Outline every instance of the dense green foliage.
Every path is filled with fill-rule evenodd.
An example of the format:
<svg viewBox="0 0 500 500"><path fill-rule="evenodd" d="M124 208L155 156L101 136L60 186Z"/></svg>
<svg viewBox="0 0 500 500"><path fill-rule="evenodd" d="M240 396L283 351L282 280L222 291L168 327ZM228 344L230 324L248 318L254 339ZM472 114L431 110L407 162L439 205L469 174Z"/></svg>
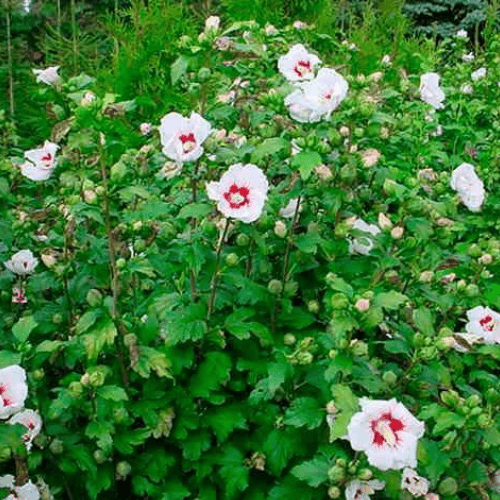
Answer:
<svg viewBox="0 0 500 500"><path fill-rule="evenodd" d="M45 425L28 456L6 423L0 422L1 474L13 473L26 463L32 477L41 476L57 498L103 499L113 494L124 498L282 500L334 497L352 479L373 476L387 482L376 498L405 499L399 471L379 471L342 438L361 397L401 401L426 427L418 449L418 470L445 499L500 498L491 488L494 471L500 468L499 345L465 345L466 353L455 352L444 339L464 330L467 310L479 305L500 309L499 286L495 281L500 259L498 175L499 38L492 35L472 66L460 58L471 49L468 39L448 38L436 49L432 41L405 39L398 12L377 21L376 12L368 9L350 39L288 26L271 35L258 22L240 22L198 37L197 25L185 30L183 5L167 5L159 0L124 8L107 25L114 56L107 70L83 57L77 61L56 51L48 64L61 63L62 84L35 84L28 64L24 69L18 111L17 138L5 127L0 175L0 263L27 247L42 261L25 282L28 304L11 303L14 274L0 270L0 368L19 363L28 373L29 407L39 410ZM277 58L300 41L349 80L349 95L328 121L303 125L291 120L283 101L292 88L276 70ZM236 162L257 164L272 184L263 215L253 224L232 221L224 239L222 219L204 188ZM199 161L185 164L176 176L162 154L158 130L145 137L138 131L142 121L158 125L162 116L174 110L185 115L196 110L222 133L212 134ZM463 162L473 163L488 193L481 213L468 212L449 187L452 170ZM35 183L20 174L23 151L50 139L60 145L57 167L48 181ZM352 216L376 224L382 212L399 231L382 230L368 256L349 253L349 240L364 236L352 228ZM418 91L420 74L438 70L446 97L445 107L431 116ZM299 196L302 209L286 220L279 210ZM471 82L471 71L482 65L489 68L487 78ZM96 78L74 74L73 64L97 71ZM95 92L95 101L81 103L87 91ZM370 300L368 311L356 307L360 299ZM381 64L385 53L392 57L392 67ZM471 83L473 94L462 93L461 86ZM215 308L209 310L216 283ZM160 29L167 18L172 29Z"/></svg>

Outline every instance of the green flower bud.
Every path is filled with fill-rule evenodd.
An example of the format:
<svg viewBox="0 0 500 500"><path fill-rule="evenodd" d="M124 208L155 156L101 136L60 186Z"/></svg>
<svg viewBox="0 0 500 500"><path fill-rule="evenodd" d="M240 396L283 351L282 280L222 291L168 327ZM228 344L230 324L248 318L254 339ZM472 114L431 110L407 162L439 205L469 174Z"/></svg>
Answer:
<svg viewBox="0 0 500 500"><path fill-rule="evenodd" d="M482 400L480 396L476 394L472 394L474 395L469 396L466 401L467 405L472 408L476 407L480 405Z"/></svg>
<svg viewBox="0 0 500 500"><path fill-rule="evenodd" d="M365 481L371 480L373 476L373 472L369 469L365 468L363 469L361 469L358 473L358 478Z"/></svg>
<svg viewBox="0 0 500 500"><path fill-rule="evenodd" d="M239 264L239 260L238 256L234 253L229 253L225 258L226 264L230 267L234 267Z"/></svg>
<svg viewBox="0 0 500 500"><path fill-rule="evenodd" d="M52 317L52 321L53 323L58 324L62 323L63 319L63 318L62 314L58 313L55 313Z"/></svg>
<svg viewBox="0 0 500 500"><path fill-rule="evenodd" d="M471 297L478 296L479 294L479 290L478 285L470 283L466 288L465 292L467 296Z"/></svg>
<svg viewBox="0 0 500 500"><path fill-rule="evenodd" d="M283 290L283 284L280 280L274 279L268 283L268 290L274 295L280 295Z"/></svg>
<svg viewBox="0 0 500 500"><path fill-rule="evenodd" d="M116 473L119 479L124 478L129 475L132 469L130 464L129 463L125 461L120 461L116 466Z"/></svg>
<svg viewBox="0 0 500 500"><path fill-rule="evenodd" d="M120 258L116 261L116 265L118 269L123 269L126 265L126 260L124 258Z"/></svg>
<svg viewBox="0 0 500 500"><path fill-rule="evenodd" d="M347 460L343 458L337 458L335 462L337 466L344 468L347 467Z"/></svg>
<svg viewBox="0 0 500 500"><path fill-rule="evenodd" d="M205 219L201 224L201 227L203 231L206 235L210 237L214 237L217 233L217 228L215 224L211 221Z"/></svg>
<svg viewBox="0 0 500 500"><path fill-rule="evenodd" d="M448 327L444 327L439 330L438 335L440 337L448 337L453 335L455 333Z"/></svg>
<svg viewBox="0 0 500 500"><path fill-rule="evenodd" d="M447 477L441 481L438 487L438 492L442 495L455 495L458 490L458 485L455 479L451 477Z"/></svg>
<svg viewBox="0 0 500 500"><path fill-rule="evenodd" d="M319 302L316 300L312 300L307 303L307 305L308 311L314 314L318 313L320 308Z"/></svg>
<svg viewBox="0 0 500 500"><path fill-rule="evenodd" d="M83 392L83 387L81 383L79 382L74 381L69 384L68 389L72 396L76 398L80 397Z"/></svg>
<svg viewBox="0 0 500 500"><path fill-rule="evenodd" d="M330 486L328 490L328 494L329 498L334 499L338 499L341 495L341 490L336 486Z"/></svg>
<svg viewBox="0 0 500 500"><path fill-rule="evenodd" d="M339 292L332 295L330 302L333 309L338 310L347 308L349 305L349 301L348 297L344 294Z"/></svg>
<svg viewBox="0 0 500 500"><path fill-rule="evenodd" d="M478 424L479 427L484 429L490 427L493 423L489 416L483 413L479 415L477 420Z"/></svg>
<svg viewBox="0 0 500 500"><path fill-rule="evenodd" d="M290 280L286 283L284 287L284 293L286 297L291 297L295 296L298 290L298 283L295 281Z"/></svg>
<svg viewBox="0 0 500 500"><path fill-rule="evenodd" d="M102 450L95 450L93 454L95 460L97 464L101 464L105 462L106 461L106 457Z"/></svg>
<svg viewBox="0 0 500 500"><path fill-rule="evenodd" d="M129 415L126 409L122 407L118 408L113 409L113 418L115 423L119 424L127 422Z"/></svg>
<svg viewBox="0 0 500 500"><path fill-rule="evenodd" d="M296 337L292 334L285 334L284 337L284 344L289 346L294 345L296 341Z"/></svg>
<svg viewBox="0 0 500 500"><path fill-rule="evenodd" d="M296 357L298 364L302 365L306 365L311 364L314 358L314 356L309 352L299 352Z"/></svg>
<svg viewBox="0 0 500 500"><path fill-rule="evenodd" d="M456 391L452 390L447 390L449 391L443 391L440 395L441 399L445 404L449 406L454 407L459 403L460 397L458 393Z"/></svg>
<svg viewBox="0 0 500 500"><path fill-rule="evenodd" d="M482 255L482 251L479 245L478 244L474 244L470 246L468 250L468 254L473 257L479 257Z"/></svg>
<svg viewBox="0 0 500 500"><path fill-rule="evenodd" d="M242 233L238 234L238 235L236 239L236 244L241 247L247 246L250 242L250 239L248 235Z"/></svg>
<svg viewBox="0 0 500 500"><path fill-rule="evenodd" d="M64 448L63 443L61 440L57 439L53 439L49 446L50 451L54 454L61 454L64 452Z"/></svg>
<svg viewBox="0 0 500 500"><path fill-rule="evenodd" d="M100 197L102 197L105 193L105 188L102 186L97 186L95 190L96 195Z"/></svg>
<svg viewBox="0 0 500 500"><path fill-rule="evenodd" d="M389 385L393 385L397 382L398 378L396 374L392 371L387 371L386 373L385 371L382 377L384 381L385 382Z"/></svg>
<svg viewBox="0 0 500 500"><path fill-rule="evenodd" d="M87 293L86 297L87 303L93 307L96 307L102 304L103 296L102 294L99 290L95 289L90 289Z"/></svg>
<svg viewBox="0 0 500 500"><path fill-rule="evenodd" d="M198 73L198 77L200 81L205 81L209 79L211 75L211 71L210 69L206 67L201 67Z"/></svg>
<svg viewBox="0 0 500 500"><path fill-rule="evenodd" d="M331 481L335 483L337 483L341 481L345 478L345 470L344 468L337 465L331 467L328 472L328 476Z"/></svg>
<svg viewBox="0 0 500 500"><path fill-rule="evenodd" d="M358 357L367 356L368 354L368 345L364 342L356 339L352 341L351 350L353 355Z"/></svg>
<svg viewBox="0 0 500 500"><path fill-rule="evenodd" d="M357 170L355 166L353 165L344 165L340 170L340 177L344 182L348 183L352 183L356 178L357 174Z"/></svg>
<svg viewBox="0 0 500 500"><path fill-rule="evenodd" d="M89 383L94 387L98 387L103 385L105 380L105 374L100 371L95 371L91 374L89 374Z"/></svg>
<svg viewBox="0 0 500 500"><path fill-rule="evenodd" d="M45 377L45 373L43 369L37 369L32 372L32 377L36 380L40 380L44 378Z"/></svg>

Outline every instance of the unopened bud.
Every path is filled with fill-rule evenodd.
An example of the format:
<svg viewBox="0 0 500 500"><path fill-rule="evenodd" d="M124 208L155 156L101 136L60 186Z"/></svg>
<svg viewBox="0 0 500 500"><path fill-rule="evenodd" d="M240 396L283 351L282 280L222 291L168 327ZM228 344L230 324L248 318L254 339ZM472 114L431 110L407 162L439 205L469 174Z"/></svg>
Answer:
<svg viewBox="0 0 500 500"><path fill-rule="evenodd" d="M398 227L394 227L391 231L391 236L396 239L400 239L403 235L404 231L404 228L400 226L396 226Z"/></svg>
<svg viewBox="0 0 500 500"><path fill-rule="evenodd" d="M425 271L420 274L419 281L423 283L429 283L433 280L434 274L434 272L432 271Z"/></svg>
<svg viewBox="0 0 500 500"><path fill-rule="evenodd" d="M378 218L378 224L381 229L391 229L393 225L391 221L385 214L381 213L379 213Z"/></svg>
<svg viewBox="0 0 500 500"><path fill-rule="evenodd" d="M479 258L479 262L484 265L487 265L492 263L492 256L489 254L484 254Z"/></svg>
<svg viewBox="0 0 500 500"><path fill-rule="evenodd" d="M350 132L349 128L345 126L341 126L343 127L340 127L339 132L342 136L346 137L349 136Z"/></svg>
<svg viewBox="0 0 500 500"><path fill-rule="evenodd" d="M327 413L332 414L336 414L338 410L334 402L335 401L329 401L326 406L326 409Z"/></svg>
<svg viewBox="0 0 500 500"><path fill-rule="evenodd" d="M287 228L284 222L280 220L279 220L275 222L274 232L277 236L281 238L285 238L287 233Z"/></svg>
<svg viewBox="0 0 500 500"><path fill-rule="evenodd" d="M361 312L365 312L369 309L370 305L370 301L367 299L360 299L356 302L355 307L356 309Z"/></svg>

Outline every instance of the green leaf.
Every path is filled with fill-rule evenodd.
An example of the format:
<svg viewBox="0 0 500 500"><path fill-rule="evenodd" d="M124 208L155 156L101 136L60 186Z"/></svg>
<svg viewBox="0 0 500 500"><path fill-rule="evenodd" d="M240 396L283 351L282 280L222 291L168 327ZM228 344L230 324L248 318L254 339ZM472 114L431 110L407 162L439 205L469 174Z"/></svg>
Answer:
<svg viewBox="0 0 500 500"><path fill-rule="evenodd" d="M331 391L338 411L334 418L333 423L330 424L330 442L342 437L347 433L347 427L352 417L358 410L359 406L358 399L352 392L348 386L341 384L337 384L331 387Z"/></svg>
<svg viewBox="0 0 500 500"><path fill-rule="evenodd" d="M101 315L101 311L97 309L92 310L88 311L81 316L76 326L76 334L78 335L89 329L96 321Z"/></svg>
<svg viewBox="0 0 500 500"><path fill-rule="evenodd" d="M213 430L219 444L225 441L232 432L236 429L244 430L248 428L246 422L246 418L242 409L239 405L233 404L234 405L225 406L216 408L208 412L205 416L205 421Z"/></svg>
<svg viewBox="0 0 500 500"><path fill-rule="evenodd" d="M313 429L319 427L325 417L325 411L320 406L317 399L308 397L304 397L293 400L291 407L286 412L284 422L286 424L295 427L305 427L308 429Z"/></svg>
<svg viewBox="0 0 500 500"><path fill-rule="evenodd" d="M277 137L266 139L260 144L256 147L251 156L251 161L254 163L258 163L266 157L279 152L286 149L287 151L290 147L289 142L282 138Z"/></svg>
<svg viewBox="0 0 500 500"><path fill-rule="evenodd" d="M182 219L192 218L199 219L204 217L210 213L213 208L211 205L200 203L192 203L186 205L182 207L177 216L177 218Z"/></svg>
<svg viewBox="0 0 500 500"><path fill-rule="evenodd" d="M179 480L175 479L171 479L166 482L163 488L165 492L161 499L162 500L182 500L187 497L190 496L190 492Z"/></svg>
<svg viewBox="0 0 500 500"><path fill-rule="evenodd" d="M269 493L268 500L312 500L318 498L316 491L292 477L288 476L283 482L273 487Z"/></svg>
<svg viewBox="0 0 500 500"><path fill-rule="evenodd" d="M296 478L307 483L308 485L316 488L329 480L328 476L329 462L326 458L320 457L303 463L293 468L291 472Z"/></svg>
<svg viewBox="0 0 500 500"><path fill-rule="evenodd" d="M300 151L297 155L293 156L291 163L292 167L299 170L302 180L307 180L311 174L314 168L322 164L322 159L319 153L311 151Z"/></svg>
<svg viewBox="0 0 500 500"><path fill-rule="evenodd" d="M246 490L248 486L249 468L243 465L244 463L244 455L234 447L224 448L224 461L225 465L219 469L219 473L224 482L225 497L229 499L233 499L241 492Z"/></svg>
<svg viewBox="0 0 500 500"><path fill-rule="evenodd" d="M190 388L193 395L200 397L208 397L211 391L218 389L221 384L229 379L230 370L232 365L231 358L226 354L219 352L208 352L204 361L201 363L197 372L192 379Z"/></svg>
<svg viewBox="0 0 500 500"><path fill-rule="evenodd" d="M467 474L467 480L470 482L475 482L481 484L487 483L489 477L488 473L488 469L486 465L478 460L474 460L468 469Z"/></svg>
<svg viewBox="0 0 500 500"><path fill-rule="evenodd" d="M25 342L28 338L31 332L35 329L38 324L32 316L26 317L21 317L17 323L12 327L12 331L14 335L19 342Z"/></svg>
<svg viewBox="0 0 500 500"><path fill-rule="evenodd" d="M424 307L415 310L413 317L415 325L421 332L428 336L432 336L434 333L434 319L433 315L430 310Z"/></svg>
<svg viewBox="0 0 500 500"><path fill-rule="evenodd" d="M294 456L296 447L296 435L290 433L290 429L273 429L268 435L263 447L263 451L266 456L266 466L274 475L279 476L291 458Z"/></svg>
<svg viewBox="0 0 500 500"><path fill-rule="evenodd" d="M180 78L185 74L188 68L189 62L187 58L183 56L179 56L171 65L171 73L170 73L172 85L175 85Z"/></svg>
<svg viewBox="0 0 500 500"><path fill-rule="evenodd" d="M107 385L101 387L97 389L97 393L98 397L105 399L111 400L116 402L128 400L128 397L124 389L118 386L114 385Z"/></svg>
<svg viewBox="0 0 500 500"><path fill-rule="evenodd" d="M329 287L333 290L335 290L343 293L351 299L354 295L354 290L352 286L348 284L345 280L341 278L336 276L336 277L329 279L328 282Z"/></svg>
<svg viewBox="0 0 500 500"><path fill-rule="evenodd" d="M378 294L374 299L373 305L383 307L387 309L397 309L408 300L407 296L403 294L393 290L383 293Z"/></svg>
<svg viewBox="0 0 500 500"><path fill-rule="evenodd" d="M106 318L96 325L96 327L91 332L82 336L82 341L84 345L87 356L90 359L95 359L101 352L105 345L113 345L117 332L114 322L109 318Z"/></svg>
<svg viewBox="0 0 500 500"><path fill-rule="evenodd" d="M0 350L0 368L3 368L14 364L18 364L20 363L22 358L21 354L12 352L7 350Z"/></svg>

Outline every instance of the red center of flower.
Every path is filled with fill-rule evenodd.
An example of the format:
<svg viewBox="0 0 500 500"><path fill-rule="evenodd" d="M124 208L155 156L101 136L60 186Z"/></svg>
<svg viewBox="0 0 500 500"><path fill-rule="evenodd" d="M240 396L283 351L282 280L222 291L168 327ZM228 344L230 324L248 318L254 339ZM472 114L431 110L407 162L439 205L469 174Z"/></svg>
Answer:
<svg viewBox="0 0 500 500"><path fill-rule="evenodd" d="M36 427L34 423L30 421L27 426L29 430L32 430L36 428L34 427Z"/></svg>
<svg viewBox="0 0 500 500"><path fill-rule="evenodd" d="M194 135L194 133L190 132L188 133L179 135L179 139L181 142L184 153L187 153L193 150L196 146L196 139Z"/></svg>
<svg viewBox="0 0 500 500"><path fill-rule="evenodd" d="M399 441L398 431L404 430L404 424L398 419L393 418L391 413L385 413L378 419L371 422L371 426L373 433L373 439L372 443L380 446L386 444L393 446Z"/></svg>
<svg viewBox="0 0 500 500"><path fill-rule="evenodd" d="M0 385L0 395L4 393L6 390L6 388L2 385Z"/></svg>
<svg viewBox="0 0 500 500"><path fill-rule="evenodd" d="M40 158L41 161L48 166L50 166L50 162L51 163L53 158L51 154L50 153L46 153L45 155Z"/></svg>
<svg viewBox="0 0 500 500"><path fill-rule="evenodd" d="M300 77L301 77L312 72L311 63L310 61L305 61L302 60L298 61L294 68L295 73Z"/></svg>
<svg viewBox="0 0 500 500"><path fill-rule="evenodd" d="M245 187L239 187L235 184L233 184L228 191L223 194L224 198L229 204L232 209L238 209L245 205L249 204L249 199L248 197L249 193L249 189Z"/></svg>
<svg viewBox="0 0 500 500"><path fill-rule="evenodd" d="M483 330L490 332L494 330L495 324L492 317L488 315L479 320L479 322Z"/></svg>

